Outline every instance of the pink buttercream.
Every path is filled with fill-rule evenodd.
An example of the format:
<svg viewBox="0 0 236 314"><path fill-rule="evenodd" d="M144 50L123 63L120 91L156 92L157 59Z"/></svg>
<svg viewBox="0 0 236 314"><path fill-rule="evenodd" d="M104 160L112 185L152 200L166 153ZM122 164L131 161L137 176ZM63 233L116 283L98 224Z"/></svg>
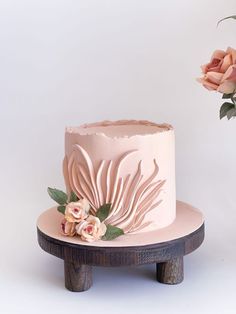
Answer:
<svg viewBox="0 0 236 314"><path fill-rule="evenodd" d="M125 233L145 231L162 228L172 223L175 218L175 172L174 149L174 130L169 124L157 124L147 121L121 120L116 122L104 121L100 123L88 124L78 127L66 128L66 154L64 162L64 175L68 191L73 190L79 198L87 198L92 208L93 215L99 207L105 203L112 203L111 212L105 222L115 225L123 229Z"/></svg>

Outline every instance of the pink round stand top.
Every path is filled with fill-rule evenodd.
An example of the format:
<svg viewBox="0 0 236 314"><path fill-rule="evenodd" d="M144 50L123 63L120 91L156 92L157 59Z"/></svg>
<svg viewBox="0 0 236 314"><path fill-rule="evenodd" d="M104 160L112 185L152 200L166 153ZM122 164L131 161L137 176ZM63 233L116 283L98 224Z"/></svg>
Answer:
<svg viewBox="0 0 236 314"><path fill-rule="evenodd" d="M59 213L55 207L48 209L40 215L37 222L37 226L41 232L50 237L68 243L88 246L109 247L115 247L138 246L156 244L173 240L186 236L197 230L204 222L203 214L197 209L192 206L181 201L177 201L176 218L172 224L164 228L148 232L137 233L133 234L131 233L123 235L111 241L105 241L101 240L93 242L87 242L83 241L78 237L68 237L60 234L60 225L63 215Z"/></svg>

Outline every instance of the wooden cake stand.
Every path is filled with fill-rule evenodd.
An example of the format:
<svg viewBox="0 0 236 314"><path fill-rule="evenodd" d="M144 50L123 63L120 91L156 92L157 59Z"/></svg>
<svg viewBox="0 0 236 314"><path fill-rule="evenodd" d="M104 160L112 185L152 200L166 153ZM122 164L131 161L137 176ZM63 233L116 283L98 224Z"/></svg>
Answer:
<svg viewBox="0 0 236 314"><path fill-rule="evenodd" d="M153 231L136 234L127 234L119 237L112 241L104 241L100 240L92 243L82 241L77 237L67 237L60 235L59 228L62 216L54 207L44 212L38 219L37 223L38 241L41 248L47 252L64 260L65 282L65 287L71 291L84 291L89 289L92 284L92 266L129 266L156 263L157 267L156 275L157 281L167 284L177 284L183 281L183 256L190 253L198 248L204 240L204 221L202 213L195 208L183 202L177 201L177 208L176 219L172 224L165 228Z"/></svg>

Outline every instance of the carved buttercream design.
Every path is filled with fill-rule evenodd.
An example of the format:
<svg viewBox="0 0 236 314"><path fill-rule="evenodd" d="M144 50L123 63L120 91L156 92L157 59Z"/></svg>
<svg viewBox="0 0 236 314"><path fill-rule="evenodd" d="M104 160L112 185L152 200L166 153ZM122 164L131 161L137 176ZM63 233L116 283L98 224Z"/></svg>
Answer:
<svg viewBox="0 0 236 314"><path fill-rule="evenodd" d="M154 169L150 176L144 180L142 172L142 161L140 160L137 165L137 169L135 174L129 174L124 177L120 174L123 165L127 159L132 157L139 150L131 150L122 155L119 160L102 160L96 170L89 155L85 149L76 143L70 156L65 157L63 165L64 175L68 193L72 191L80 198L84 198L88 200L91 206L91 212L95 215L98 208L105 203L111 203L111 210L105 222L123 229L124 233L140 231L153 222L147 222L143 223L144 218L148 213L159 205L162 201L159 197L163 186L166 180L157 180L159 168L155 159L153 161Z"/></svg>

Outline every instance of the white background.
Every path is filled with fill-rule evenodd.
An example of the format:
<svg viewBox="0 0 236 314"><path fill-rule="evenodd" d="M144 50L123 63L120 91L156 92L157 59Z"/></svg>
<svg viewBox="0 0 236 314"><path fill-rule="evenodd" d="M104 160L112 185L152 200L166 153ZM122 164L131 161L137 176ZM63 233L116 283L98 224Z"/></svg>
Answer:
<svg viewBox="0 0 236 314"><path fill-rule="evenodd" d="M236 121L219 120L218 115L221 99L220 94L208 92L194 80L200 75L200 64L206 63L215 48L225 49L229 46L236 47L236 21L228 20L216 28L216 23L220 18L236 13L236 0L174 0L145 0L141 1L127 0L73 0L40 0L34 1L0 0L0 134L1 152L0 175L1 206L0 269L0 299L1 313L114 313L236 313L235 287L236 277L236 150L235 145ZM189 202L202 210L206 218L206 240L201 248L185 258L185 282L176 286L166 286L155 282L155 265L132 268L94 268L94 286L85 293L72 293L64 289L62 261L42 251L37 244L35 221L41 212L53 205L46 192L47 185L64 188L61 166L64 153L64 126L117 118L149 119L158 122L168 122L174 125L176 132L176 166L178 199Z"/></svg>

